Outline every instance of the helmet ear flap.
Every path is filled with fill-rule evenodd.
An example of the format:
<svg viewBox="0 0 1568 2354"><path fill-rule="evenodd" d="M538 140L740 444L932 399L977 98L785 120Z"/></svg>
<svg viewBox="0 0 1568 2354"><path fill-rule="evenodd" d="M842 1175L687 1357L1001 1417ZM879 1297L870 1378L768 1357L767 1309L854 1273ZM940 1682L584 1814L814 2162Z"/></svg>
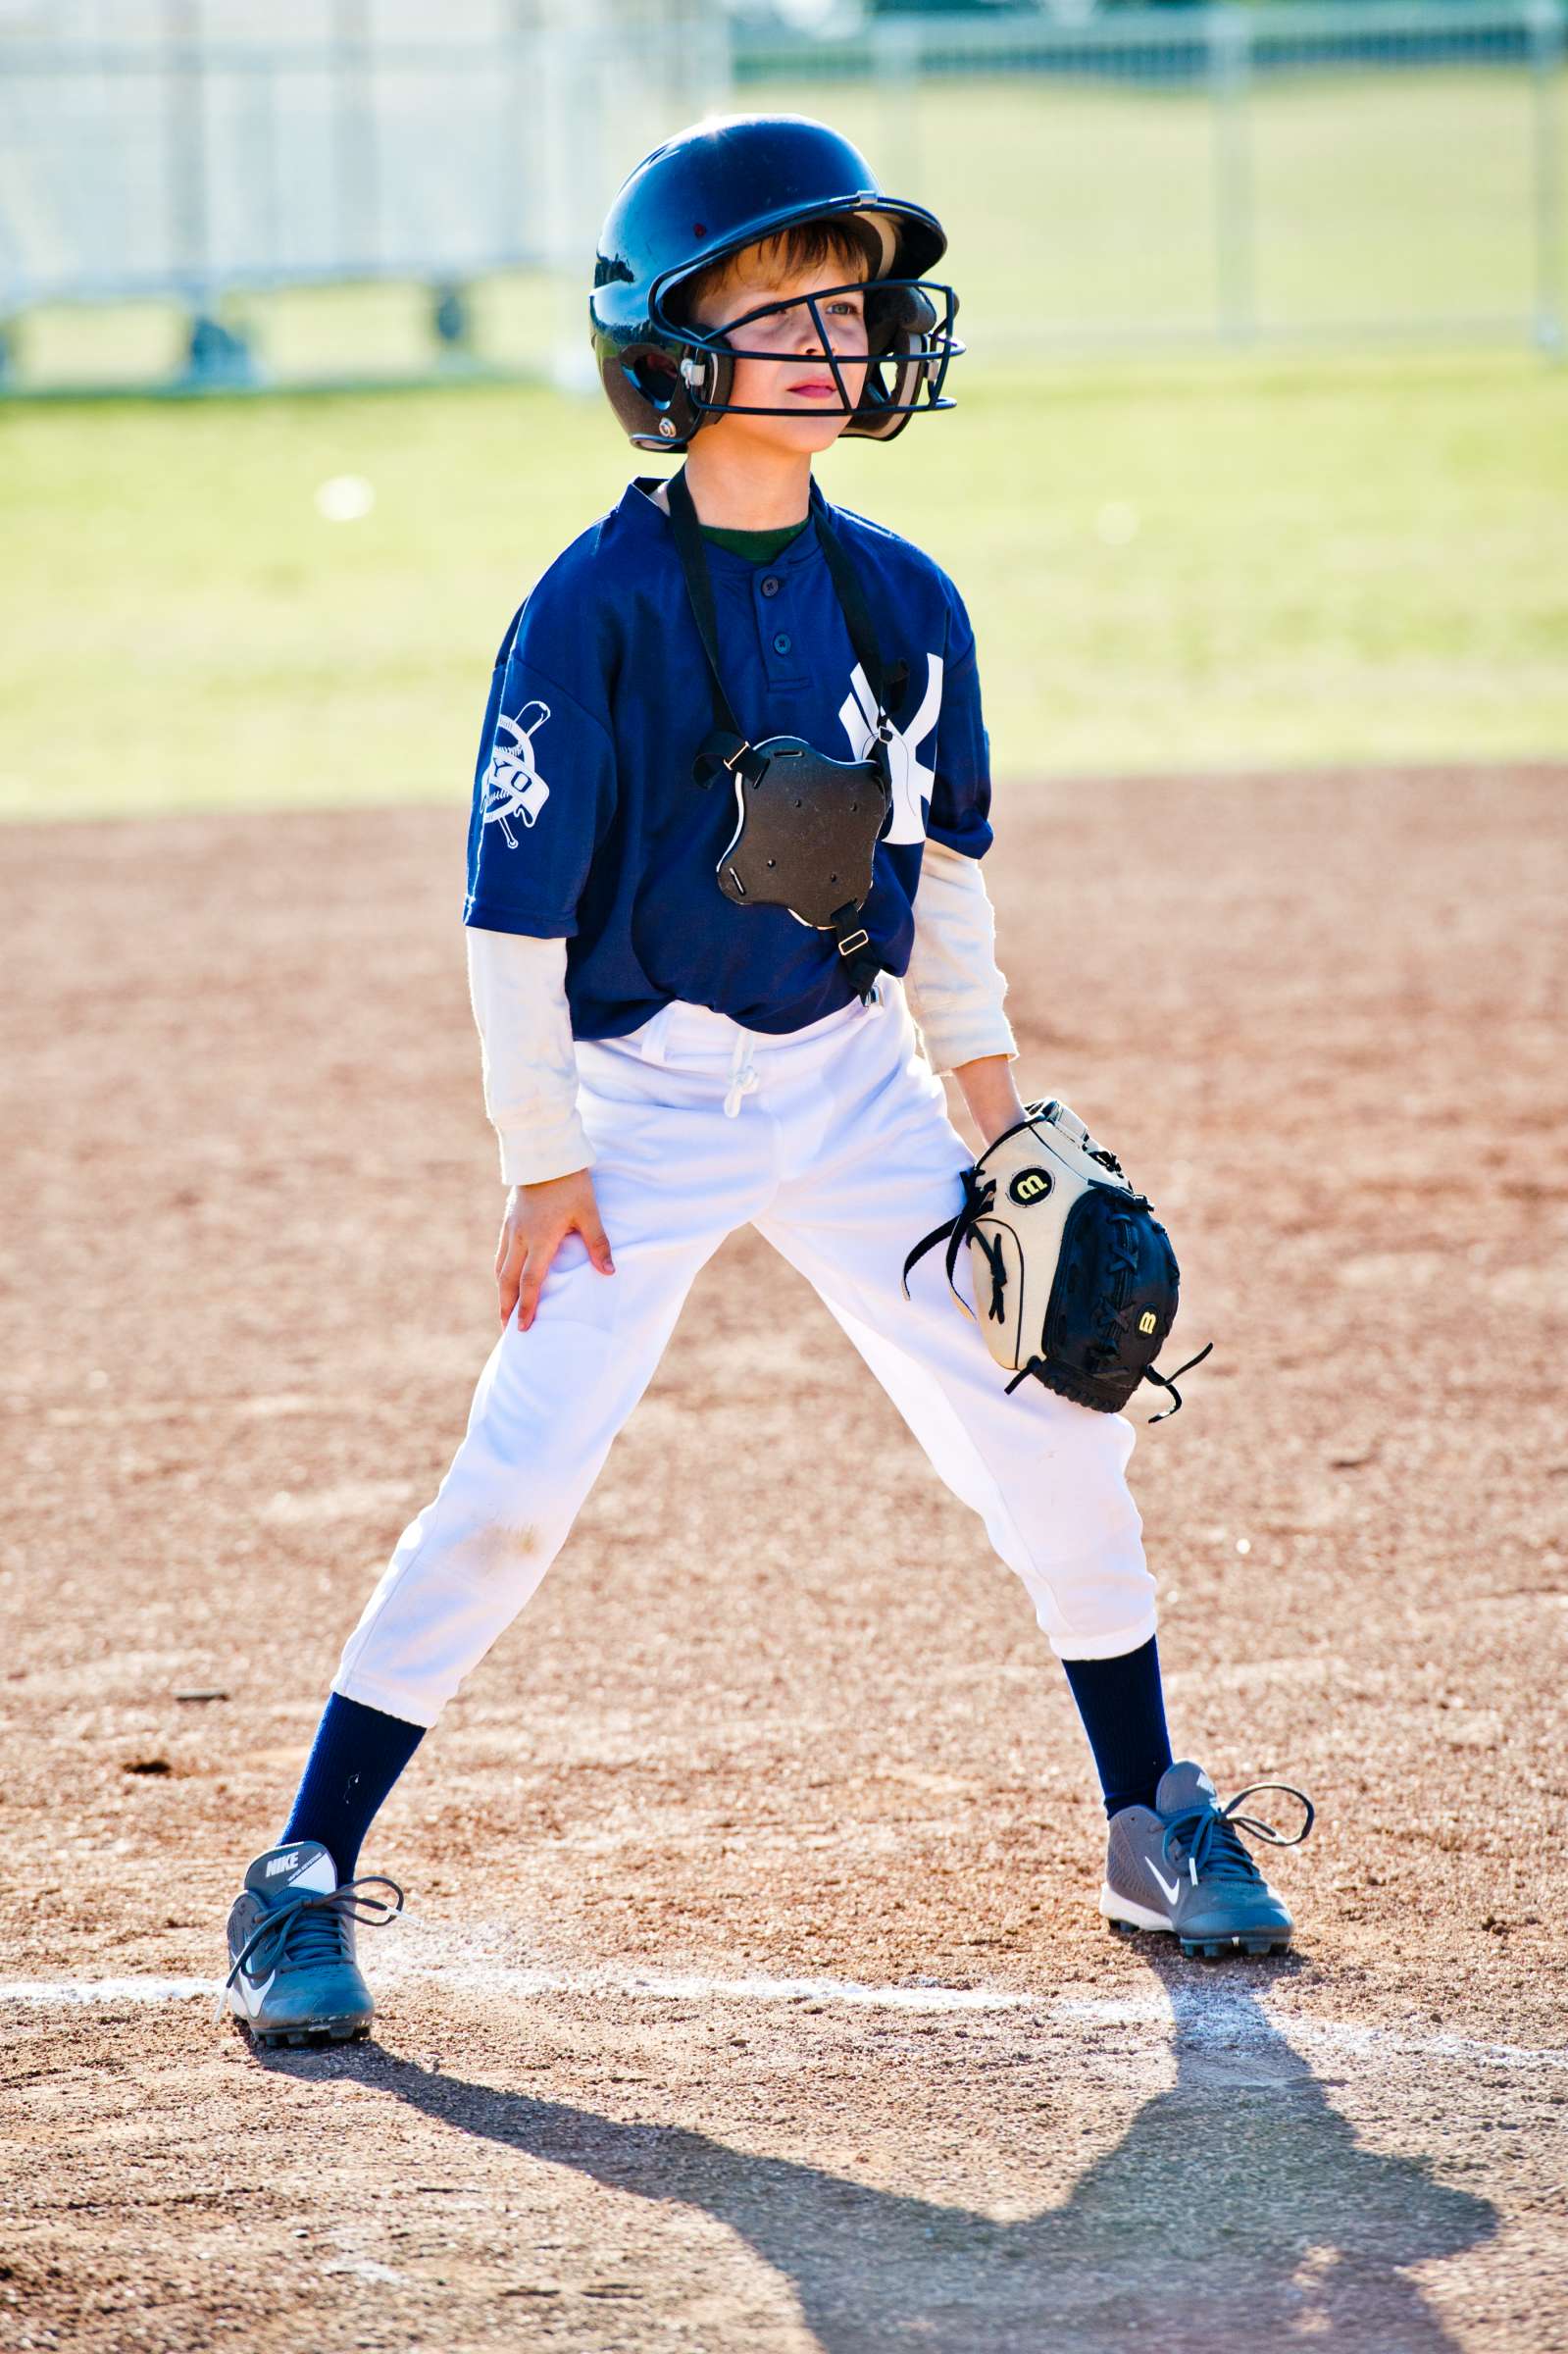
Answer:
<svg viewBox="0 0 1568 2354"><path fill-rule="evenodd" d="M887 356L897 345L928 339L938 322L936 308L924 286L905 282L881 287L874 282L866 290L868 343L875 356Z"/></svg>
<svg viewBox="0 0 1568 2354"><path fill-rule="evenodd" d="M687 412L691 420L687 434L693 434L709 421L712 412L727 407L733 384L734 360L727 350L704 347L685 351L680 365Z"/></svg>
<svg viewBox="0 0 1568 2354"><path fill-rule="evenodd" d="M885 439L893 438L907 424L924 383L929 397L936 398L945 367L945 355L931 348L938 339L938 313L929 293L921 285L906 283L867 289L868 345L872 355L862 398L844 435Z"/></svg>
<svg viewBox="0 0 1568 2354"><path fill-rule="evenodd" d="M599 354L601 381L612 407L634 447L663 448L683 446L686 402L676 362L667 349L652 341L634 340Z"/></svg>
<svg viewBox="0 0 1568 2354"><path fill-rule="evenodd" d="M733 375L733 359L724 352L693 348L683 341L640 340L628 344L610 358L601 358L601 377L613 407L634 446L679 454L709 417L728 400Z"/></svg>

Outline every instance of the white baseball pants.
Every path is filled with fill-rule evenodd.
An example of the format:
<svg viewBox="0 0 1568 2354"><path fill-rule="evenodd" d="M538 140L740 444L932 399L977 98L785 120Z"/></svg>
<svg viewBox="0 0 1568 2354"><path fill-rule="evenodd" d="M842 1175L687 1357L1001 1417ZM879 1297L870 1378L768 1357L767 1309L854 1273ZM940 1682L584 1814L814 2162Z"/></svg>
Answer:
<svg viewBox="0 0 1568 2354"><path fill-rule="evenodd" d="M1155 1630L1154 1590L1125 1474L1135 1436L1127 1419L1080 1408L1029 1381L1010 1397L980 1330L949 1298L939 1251L920 1264L905 1301L900 1274L908 1248L955 1209L969 1152L947 1118L943 1089L921 1052L901 991L885 983L883 1006L850 1006L785 1039L770 1039L704 1009L675 1004L625 1041L580 1045L581 1108L596 1156L594 1183L617 1272L600 1276L575 1234L557 1254L529 1332L512 1319L481 1374L465 1438L434 1499L406 1529L344 1652L333 1689L381 1712L427 1727L536 1589L663 1352L693 1278L729 1233L749 1222L808 1278L898 1407L944 1483L982 1517L995 1552L1023 1579L1051 1647L1064 1659L1115 1657L1140 1646Z"/></svg>

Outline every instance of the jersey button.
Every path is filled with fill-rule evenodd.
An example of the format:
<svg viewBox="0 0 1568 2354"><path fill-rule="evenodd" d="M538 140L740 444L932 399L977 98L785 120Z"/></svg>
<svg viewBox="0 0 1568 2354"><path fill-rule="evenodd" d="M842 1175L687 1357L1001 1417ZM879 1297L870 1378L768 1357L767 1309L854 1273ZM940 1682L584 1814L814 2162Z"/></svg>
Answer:
<svg viewBox="0 0 1568 2354"><path fill-rule="evenodd" d="M771 598L779 593L782 584L776 576L767 576L760 582L760 590L764 597Z"/></svg>
<svg viewBox="0 0 1568 2354"><path fill-rule="evenodd" d="M775 651L781 655L787 655L792 649L792 638L786 633L781 632L774 637L773 643Z"/></svg>

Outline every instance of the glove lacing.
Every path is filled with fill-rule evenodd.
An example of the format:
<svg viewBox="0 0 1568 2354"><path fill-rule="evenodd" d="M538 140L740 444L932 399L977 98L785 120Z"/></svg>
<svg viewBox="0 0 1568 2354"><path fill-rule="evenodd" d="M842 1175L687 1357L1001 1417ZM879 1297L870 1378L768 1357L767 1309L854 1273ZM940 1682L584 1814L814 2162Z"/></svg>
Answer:
<svg viewBox="0 0 1568 2354"><path fill-rule="evenodd" d="M923 1238L907 1254L903 1269L902 1286L905 1298L910 1299L909 1276L916 1263L946 1237L948 1246L944 1255L946 1278L954 1298L967 1316L974 1313L956 1285L956 1266L961 1250L973 1240L984 1251L991 1275L990 1319L1004 1321L1005 1261L999 1237L994 1242L975 1232L978 1221L993 1209L997 1180L993 1177L982 1177L974 1166L962 1171L963 1200L958 1210Z"/></svg>
<svg viewBox="0 0 1568 2354"><path fill-rule="evenodd" d="M979 1232L979 1224L994 1207L997 1181L973 1167L962 1172L963 1200L958 1210L920 1241L905 1257L902 1282L905 1299L909 1299L909 1275L916 1262L946 1237L945 1273L952 1295L966 1314L975 1315L956 1286L956 1264L964 1247L972 1244L983 1254L991 1281L986 1320L1005 1323L1006 1259L1000 1236L992 1238ZM1174 1404L1149 1419L1152 1424L1170 1418L1184 1404L1177 1382L1213 1353L1212 1341L1168 1375L1150 1365L1143 1368L1141 1378L1169 1393ZM1108 1305L1095 1353L1106 1362L1116 1359L1130 1310ZM1004 1386L1009 1396L1030 1377L1044 1378L1045 1360L1035 1354ZM1126 1181L1120 1162L1107 1149L1095 1148L1087 1155ZM1129 1277L1137 1270L1132 1254L1122 1248L1110 1259L1111 1268Z"/></svg>

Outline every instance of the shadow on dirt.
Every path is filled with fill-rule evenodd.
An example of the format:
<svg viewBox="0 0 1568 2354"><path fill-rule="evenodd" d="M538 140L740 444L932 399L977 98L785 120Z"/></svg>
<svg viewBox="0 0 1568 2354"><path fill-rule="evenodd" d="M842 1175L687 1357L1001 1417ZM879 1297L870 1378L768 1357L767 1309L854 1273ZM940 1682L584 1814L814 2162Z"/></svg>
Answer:
<svg viewBox="0 0 1568 2354"><path fill-rule="evenodd" d="M1434 2181L1428 2161L1369 2152L1256 1999L1260 1978L1161 1958L1153 1963L1172 2005L1177 2082L1143 2106L1119 2145L1081 2175L1065 2201L1018 2223L885 2191L788 2160L754 2155L686 2130L633 2124L417 2068L372 2046L337 2063L448 2126L578 2171L622 2192L686 2204L728 2226L789 2283L824 2354L1118 2354L1146 2339L1173 2354L1315 2343L1344 2354L1438 2354L1456 2346L1407 2270L1475 2246L1497 2228L1490 2203Z"/></svg>

